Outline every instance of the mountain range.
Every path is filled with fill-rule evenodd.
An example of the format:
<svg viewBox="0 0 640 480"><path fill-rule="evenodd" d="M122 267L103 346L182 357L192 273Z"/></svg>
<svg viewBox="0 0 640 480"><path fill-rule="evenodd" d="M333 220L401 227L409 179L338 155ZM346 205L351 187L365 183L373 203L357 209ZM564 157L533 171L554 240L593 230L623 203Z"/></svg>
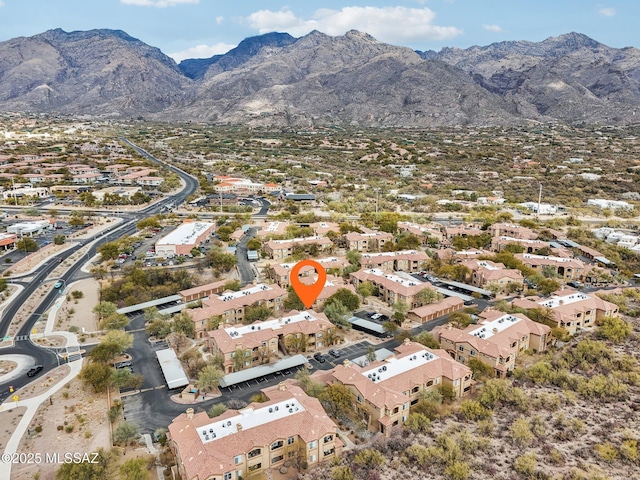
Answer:
<svg viewBox="0 0 640 480"><path fill-rule="evenodd" d="M413 50L380 42L364 32L350 31L342 36L331 36L315 31L297 39L285 33L274 33L248 38L224 55L182 61L179 65L158 49L115 29L71 32L55 29L30 37L19 37L0 43L0 111L41 112L108 117L142 117L155 120L270 125L349 124L367 126L397 126L512 125L530 121L621 124L634 123L640 102L640 50L630 47L620 49L609 47L579 33L570 33L539 42L511 41L463 49L446 47L439 52Z"/></svg>

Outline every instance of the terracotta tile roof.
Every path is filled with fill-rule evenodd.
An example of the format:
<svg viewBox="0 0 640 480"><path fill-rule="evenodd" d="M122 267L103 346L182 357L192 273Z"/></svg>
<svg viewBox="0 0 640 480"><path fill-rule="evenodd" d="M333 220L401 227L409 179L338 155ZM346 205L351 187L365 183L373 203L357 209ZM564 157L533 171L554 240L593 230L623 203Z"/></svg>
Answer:
<svg viewBox="0 0 640 480"><path fill-rule="evenodd" d="M209 418L206 412L199 412L190 418L186 413L174 418L169 427L169 436L177 447L187 478L191 480L195 479L204 480L214 475L221 476L227 472L236 470L234 456L246 454L254 448L267 448L276 440L285 440L291 436L298 436L305 442L320 439L329 434L336 435L336 426L329 418L317 399L307 396L300 387L285 382L280 386L276 385L262 390L269 400L263 403L253 403L241 410L229 410L214 419ZM214 440L203 442L197 430L207 427L216 421L232 418L242 414L251 415L254 411L288 400L295 400L303 407L300 411L274 421L267 420L256 426L244 429Z"/></svg>
<svg viewBox="0 0 640 480"><path fill-rule="evenodd" d="M462 308L464 304L463 300L457 297L447 297L437 302L419 307L412 310L409 312L413 313L419 317L422 318L447 309L454 307Z"/></svg>

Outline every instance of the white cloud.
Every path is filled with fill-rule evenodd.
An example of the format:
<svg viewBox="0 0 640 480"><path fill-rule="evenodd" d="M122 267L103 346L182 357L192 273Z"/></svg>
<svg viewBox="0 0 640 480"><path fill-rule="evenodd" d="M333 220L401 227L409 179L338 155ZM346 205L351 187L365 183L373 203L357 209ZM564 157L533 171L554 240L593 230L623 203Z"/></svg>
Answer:
<svg viewBox="0 0 640 480"><path fill-rule="evenodd" d="M492 24L483 24L483 28L488 31L495 32L504 32L503 28L498 25Z"/></svg>
<svg viewBox="0 0 640 480"><path fill-rule="evenodd" d="M224 21L224 17L222 16L217 16L215 20L217 25L219 25Z"/></svg>
<svg viewBox="0 0 640 480"><path fill-rule="evenodd" d="M598 10L598 13L603 16L610 17L611 17L615 16L616 12L617 11L613 8L609 7L603 7Z"/></svg>
<svg viewBox="0 0 640 480"><path fill-rule="evenodd" d="M2 0L0 0L0 7L4 6L4 1Z"/></svg>
<svg viewBox="0 0 640 480"><path fill-rule="evenodd" d="M237 45L222 43L217 43L213 45L200 44L178 52L167 54L171 57L178 63L184 59L197 58L208 58L214 55L226 53Z"/></svg>
<svg viewBox="0 0 640 480"><path fill-rule="evenodd" d="M464 33L461 29L451 26L439 26L433 24L436 14L429 8L411 8L399 6L382 8L367 6L365 7L345 7L340 10L326 9L319 9L315 11L311 18L306 19L296 16L290 9L286 8L278 11L262 10L252 13L246 19L250 26L262 33L274 31L285 31L295 36L304 35L315 29L330 35L341 35L352 29L363 31L384 42L397 43L449 39Z"/></svg>
<svg viewBox="0 0 640 480"><path fill-rule="evenodd" d="M170 7L183 4L198 4L200 0L120 0L122 4L127 4L141 6L146 6L157 7L161 8Z"/></svg>

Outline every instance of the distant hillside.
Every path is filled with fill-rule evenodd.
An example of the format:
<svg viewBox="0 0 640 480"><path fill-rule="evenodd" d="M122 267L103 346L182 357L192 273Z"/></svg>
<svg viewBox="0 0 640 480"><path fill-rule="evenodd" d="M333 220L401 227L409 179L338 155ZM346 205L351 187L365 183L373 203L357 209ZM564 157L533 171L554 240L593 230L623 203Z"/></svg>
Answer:
<svg viewBox="0 0 640 480"><path fill-rule="evenodd" d="M0 43L0 110L9 111L54 112L103 116L145 116L162 120L195 120L230 123L307 125L313 123L337 123L382 126L500 125L529 121L598 122L620 124L635 122L640 100L640 50L634 48L614 49L576 32L538 42L514 41L464 49L445 48L440 51L418 52L380 42L365 33L353 31L334 38L316 31L297 39L285 33L271 33L245 39L233 51L206 59L183 60L179 66L162 52L116 29L66 33L58 28L29 38L21 37Z"/></svg>

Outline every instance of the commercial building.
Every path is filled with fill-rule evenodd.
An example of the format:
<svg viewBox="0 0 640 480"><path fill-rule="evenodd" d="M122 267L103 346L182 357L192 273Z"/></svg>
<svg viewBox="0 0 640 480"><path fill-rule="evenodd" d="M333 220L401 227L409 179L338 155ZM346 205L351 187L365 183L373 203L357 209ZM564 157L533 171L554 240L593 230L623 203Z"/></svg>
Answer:
<svg viewBox="0 0 640 480"><path fill-rule="evenodd" d="M156 242L155 249L158 256L170 258L177 255L185 255L190 253L192 249L200 246L210 237L214 230L216 224L205 222L186 222L179 226L174 230Z"/></svg>
<svg viewBox="0 0 640 480"><path fill-rule="evenodd" d="M476 325L470 325L463 330L455 328L450 324L434 328L432 333L443 349L459 362L466 363L473 358L479 360L493 368L496 375L502 377L515 368L515 360L523 351L530 350L541 352L545 351L550 340L550 327L533 321L523 314L508 314L495 310L486 310L480 315L481 319Z"/></svg>
<svg viewBox="0 0 640 480"><path fill-rule="evenodd" d="M0 233L0 248L4 251L12 249L15 247L15 243L17 239L17 235L8 233Z"/></svg>
<svg viewBox="0 0 640 480"><path fill-rule="evenodd" d="M514 299L513 305L524 309L543 308L549 308L559 327L565 328L569 333L574 334L579 330L593 327L598 319L609 317L615 317L619 314L617 305L595 296L576 291L572 289L564 289L556 292L548 298L532 297Z"/></svg>
<svg viewBox="0 0 640 480"><path fill-rule="evenodd" d="M280 349L285 354L313 351L326 347L331 342L332 334L336 328L327 318L324 314L310 310L300 312L292 311L285 316L247 325L241 324L229 327L225 327L221 324L220 328L208 332L208 338L210 350L214 355L218 355L223 358L223 368L225 373L231 373L238 370L268 363L277 358Z"/></svg>
<svg viewBox="0 0 640 480"><path fill-rule="evenodd" d="M619 201L603 199L587 199L587 205L595 206L601 209L606 209L615 210L619 209L628 210L633 210L635 206L625 201Z"/></svg>
<svg viewBox="0 0 640 480"><path fill-rule="evenodd" d="M311 466L338 456L343 445L337 434L337 427L329 418L318 400L305 394L301 388L286 381L278 385L263 389L262 393L267 397L267 402L253 403L241 410L228 410L218 417L210 418L206 412L195 413L191 407L185 413L175 418L169 426L168 443L176 457L178 472L182 478L192 480L233 480L263 474L270 469L278 469L286 462L305 463Z"/></svg>
<svg viewBox="0 0 640 480"><path fill-rule="evenodd" d="M392 427L404 424L408 417L411 406L417 404L423 392L434 390L443 385L451 386L456 397L460 397L472 391L474 383L471 370L466 366L456 361L444 350L433 350L407 339L404 343L396 348L396 354L363 367L348 361L328 371L315 371L312 378L325 384L339 383L346 386L354 395L354 409L371 430L388 435Z"/></svg>
<svg viewBox="0 0 640 480"><path fill-rule="evenodd" d="M17 223L7 226L7 233L13 234L19 236L28 236L30 237L41 233L52 228L53 228L53 220L44 220L42 221Z"/></svg>

